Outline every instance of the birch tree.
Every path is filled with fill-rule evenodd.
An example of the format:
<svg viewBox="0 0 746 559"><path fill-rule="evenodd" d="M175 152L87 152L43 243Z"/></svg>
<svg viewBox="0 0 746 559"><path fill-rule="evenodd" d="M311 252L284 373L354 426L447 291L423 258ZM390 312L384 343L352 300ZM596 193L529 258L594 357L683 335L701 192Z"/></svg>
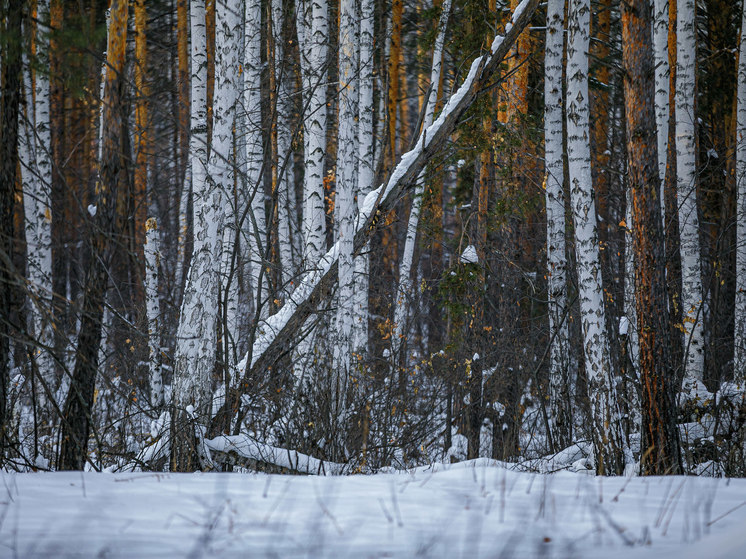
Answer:
<svg viewBox="0 0 746 559"><path fill-rule="evenodd" d="M262 132L261 91L261 3L246 1L245 6L244 85L244 108L246 112L246 152L247 184L250 209L248 222L243 225L248 232L247 240L248 244L250 283L258 316L265 317L267 312L267 280L262 272L266 247L266 222L265 193L262 173L263 169L264 149Z"/></svg>
<svg viewBox="0 0 746 559"><path fill-rule="evenodd" d="M158 279L160 259L157 219L150 217L145 224L146 231L144 251L145 263L145 296L148 330L149 364L150 404L155 410L159 410L163 403L164 396L162 374L160 364L160 310L158 289L159 285Z"/></svg>
<svg viewBox="0 0 746 559"><path fill-rule="evenodd" d="M670 86L669 81L670 75L668 49L669 13L669 0L654 0L653 25L653 47L655 67L655 118L657 134L658 174L660 185L660 191L659 196L664 227L665 230L665 201L664 190L667 162L669 127L669 100Z"/></svg>
<svg viewBox="0 0 746 559"><path fill-rule="evenodd" d="M567 303L567 264L565 240L565 205L564 180L562 78L563 66L565 0L549 0L547 7L547 29L546 34L544 91L545 97L544 129L545 147L545 189L547 232L547 280L550 350L550 385L552 437L556 450L567 447L572 438L572 425L568 369L569 349L569 333L565 315Z"/></svg>
<svg viewBox="0 0 746 559"><path fill-rule="evenodd" d="M696 118L694 110L696 57L695 0L680 0L677 5L677 65L675 98L677 177L677 197L679 220L682 285L681 301L683 329L685 333L684 352L685 389L689 390L703 377L704 361L703 312L703 291L701 275L701 258L697 196L696 155Z"/></svg>
<svg viewBox="0 0 746 559"><path fill-rule="evenodd" d="M326 102L328 37L328 6L326 0L303 0L297 20L299 43L302 47L301 52L301 63L303 76L304 104L303 128L305 167L303 192L304 196L302 235L302 241L304 253L304 270L311 270L317 266L326 249L324 198L324 163L326 148L327 111Z"/></svg>
<svg viewBox="0 0 746 559"><path fill-rule="evenodd" d="M285 3L281 0L272 0L271 6L274 47L275 92L276 138L277 165L275 170L276 192L278 220L278 233L277 240L279 249L283 291L288 292L292 290L290 284L296 273L294 257L293 242L295 207L294 173L292 145L293 127L293 108L291 92L291 75L287 64L285 48Z"/></svg>
<svg viewBox="0 0 746 559"><path fill-rule="evenodd" d="M338 282L337 342L334 349L335 355L336 386L337 398L343 400L352 361L352 337L355 277L353 248L356 211L355 200L357 171L356 167L357 145L357 58L358 54L357 33L357 12L355 0L340 0L339 48L338 53L339 75L338 98L339 112L335 209L340 251L339 255Z"/></svg>
<svg viewBox="0 0 746 559"><path fill-rule="evenodd" d="M25 91L27 113L20 127L19 155L21 162L27 255L27 277L30 302L32 331L39 345L34 350L35 362L44 386L40 393L42 406L47 407L47 389L53 394L55 389L54 374L54 362L51 352L54 345L54 334L52 326L52 274L51 199L52 173L50 109L50 82L47 72L33 70L30 64L28 71L24 72L26 84ZM49 51L49 0L40 0L37 4L37 19L35 32L36 57L46 58Z"/></svg>
<svg viewBox="0 0 746 559"><path fill-rule="evenodd" d="M232 157L234 112L237 94L233 78L238 75L240 30L242 19L232 4L226 0L216 5L216 53L212 140L204 184L194 182L193 193L194 248L182 305L178 328L173 387L171 465L172 471L192 471L200 465L197 461L199 448L194 445L203 437L202 430L209 417L211 402L211 381L215 360L216 336L222 231L225 215L225 193L232 190L233 180Z"/></svg>
<svg viewBox="0 0 746 559"><path fill-rule="evenodd" d="M424 195L424 170L418 177L416 186L413 193L410 214L408 221L404 252L399 266L399 283L395 302L394 323L394 333L392 337L392 352L395 358L403 364L407 361L404 355L399 355L404 335L404 330L407 321L408 303L412 295L412 268L423 195ZM438 94L438 89L442 67L442 56L446 30L451 7L451 0L444 0L438 26L438 31L433 51L430 81L430 93L427 99L423 122L423 130L432 125Z"/></svg>
<svg viewBox="0 0 746 559"><path fill-rule="evenodd" d="M739 48L736 131L736 172L737 182L736 241L736 283L735 306L734 361L734 380L742 382L746 377L746 3L744 1L741 28L741 35Z"/></svg>
<svg viewBox="0 0 746 559"><path fill-rule="evenodd" d="M374 100L373 91L374 85L373 81L374 13L374 0L361 0L360 9L358 103L359 118L358 123L358 151L357 164L358 196L358 213L363 201L372 188L374 179L374 136L373 107ZM355 276L353 326L353 350L359 354L367 354L368 334L369 245L355 258Z"/></svg>
<svg viewBox="0 0 746 559"><path fill-rule="evenodd" d="M588 66L590 11L590 0L570 0L568 15L568 53L566 95L567 147L572 211L575 228L578 282L585 365L593 423L591 428L596 452L596 467L599 474L621 473L623 465L622 453L617 433L618 413L611 380L612 376L608 335L606 329L594 193L590 170L591 162L589 141Z"/></svg>

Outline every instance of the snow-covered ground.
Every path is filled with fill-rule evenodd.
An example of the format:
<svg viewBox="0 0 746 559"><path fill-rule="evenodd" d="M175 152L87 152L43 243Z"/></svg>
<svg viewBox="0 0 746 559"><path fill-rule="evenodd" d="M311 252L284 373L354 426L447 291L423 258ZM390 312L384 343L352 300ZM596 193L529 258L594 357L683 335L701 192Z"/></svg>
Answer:
<svg viewBox="0 0 746 559"><path fill-rule="evenodd" d="M407 472L360 476L301 477L256 474L68 473L0 474L0 557L221 557L335 558L340 557L549 558L654 557L658 558L746 558L746 479L732 480L690 477L644 478L602 478L567 472L545 475L511 471L484 459L450 466L427 467Z"/></svg>

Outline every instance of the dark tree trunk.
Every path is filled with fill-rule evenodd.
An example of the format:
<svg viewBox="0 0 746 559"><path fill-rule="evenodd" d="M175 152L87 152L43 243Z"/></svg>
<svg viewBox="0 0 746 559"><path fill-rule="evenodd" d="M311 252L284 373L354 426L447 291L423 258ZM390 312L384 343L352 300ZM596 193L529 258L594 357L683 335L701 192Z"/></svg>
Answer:
<svg viewBox="0 0 746 559"><path fill-rule="evenodd" d="M622 27L624 80L629 182L632 189L633 211L633 240L636 263L635 296L639 336L639 363L642 386L642 420L641 471L646 474L675 474L681 471L680 452L675 417L675 372L670 350L669 335L670 329L666 287L664 241L657 167L657 145L654 112L654 68L652 47L650 2L646 0L628 0L622 4Z"/></svg>
<svg viewBox="0 0 746 559"><path fill-rule="evenodd" d="M0 465L3 464L8 440L9 414L6 398L9 382L11 321L13 281L14 197L18 164L18 120L20 103L21 43L20 33L23 1L11 0L0 4L0 55L2 62L0 120ZM1 28L5 22L5 29Z"/></svg>
<svg viewBox="0 0 746 559"><path fill-rule="evenodd" d="M125 59L128 3L124 0L114 0L112 4L107 53L107 69L103 103L103 130L101 159L95 200L96 208L91 230L91 255L86 275L81 322L74 370L69 393L64 406L58 466L59 470L83 470L87 457L87 443L90 431L91 415L98 364L98 355L102 332L103 312L108 275L107 264L114 235L123 229L121 214L116 210L126 196L126 188L117 188L122 182L122 176L126 171L122 111L122 74Z"/></svg>

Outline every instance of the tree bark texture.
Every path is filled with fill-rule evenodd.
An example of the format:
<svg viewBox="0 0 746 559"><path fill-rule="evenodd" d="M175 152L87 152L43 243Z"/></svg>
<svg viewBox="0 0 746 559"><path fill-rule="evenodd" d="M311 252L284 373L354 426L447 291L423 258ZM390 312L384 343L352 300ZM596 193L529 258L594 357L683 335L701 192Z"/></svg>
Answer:
<svg viewBox="0 0 746 559"><path fill-rule="evenodd" d="M649 0L629 0L622 5L622 33L628 169L634 214L633 237L635 260L635 298L638 324L640 377L642 385L642 419L641 472L650 475L677 474L681 471L675 403L676 383L675 367L671 357L669 338L670 329L666 287L664 237L660 198L660 178L657 153L658 139L655 126L655 77L651 33L651 13Z"/></svg>

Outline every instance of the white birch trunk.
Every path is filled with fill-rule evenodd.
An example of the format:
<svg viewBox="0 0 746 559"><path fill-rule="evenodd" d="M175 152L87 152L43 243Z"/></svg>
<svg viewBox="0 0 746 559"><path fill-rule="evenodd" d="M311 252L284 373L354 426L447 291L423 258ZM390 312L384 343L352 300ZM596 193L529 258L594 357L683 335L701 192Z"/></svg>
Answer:
<svg viewBox="0 0 746 559"><path fill-rule="evenodd" d="M304 116L303 114L304 169L303 200L301 234L303 250L303 273L307 275L317 269L326 251L326 244L324 192L324 166L326 151L327 110L326 103L328 39L328 0L304 0L298 5L297 25L302 75ZM303 338L297 347L294 362L294 373L299 384L316 361L318 332L318 330Z"/></svg>
<svg viewBox="0 0 746 559"><path fill-rule="evenodd" d="M146 233L144 252L146 270L145 275L145 287L146 309L148 324L149 361L150 403L154 410L158 410L162 406L164 397L162 374L160 364L160 311L158 289L159 284L158 279L160 254L157 222L155 218L149 218L145 223Z"/></svg>
<svg viewBox="0 0 746 559"><path fill-rule="evenodd" d="M743 7L738 70L736 150L737 204L736 285L735 308L734 365L734 380L742 382L746 377L746 0Z"/></svg>
<svg viewBox="0 0 746 559"><path fill-rule="evenodd" d="M261 97L261 3L246 1L244 60L244 102L246 114L246 160L248 192L250 208L248 222L244 224L244 229L247 233L249 260L250 288L254 297L255 309L261 309L261 317L267 317L268 282L262 273L266 243L266 227L265 192L262 173L264 154L262 128Z"/></svg>
<svg viewBox="0 0 746 559"><path fill-rule="evenodd" d="M287 293L292 291L291 283L297 272L295 263L293 242L295 207L295 185L292 147L293 119L292 94L289 71L285 58L283 0L272 0L271 6L274 43L274 58L276 81L276 99L277 165L278 239L283 290Z"/></svg>
<svg viewBox="0 0 746 559"><path fill-rule="evenodd" d="M20 153L27 250L27 275L33 333L39 345L34 351L37 367L42 380L50 391L55 391L55 380L54 362L51 352L54 345L54 335L51 322L52 286L51 213L51 194L52 175L49 76L44 72L34 72L24 72L24 86L26 97L27 116L19 128L19 137L22 144ZM47 57L49 48L49 0L38 0L37 5L36 42L37 53ZM46 392L41 390L41 400L47 406Z"/></svg>
<svg viewBox="0 0 746 559"><path fill-rule="evenodd" d="M219 0L216 9L215 88L213 114L213 131L209 162L203 183L195 180L193 184L194 210L194 248L182 305L177 337L176 364L174 375L174 407L179 412L192 410L189 414L203 424L209 416L211 399L211 377L215 362L216 332L222 229L225 213L225 192L232 190L233 172L231 165L232 133L236 96L234 81L239 69L238 48L241 21L238 12ZM192 3L193 19L199 19L202 24L192 28L193 36L204 32L204 12L195 18L194 10L200 12L204 5L201 0ZM197 158L193 170L196 179L196 169L203 167L201 158Z"/></svg>
<svg viewBox="0 0 746 559"><path fill-rule="evenodd" d="M406 363L404 356L399 355L408 313L408 304L412 291L412 267L423 194L424 194L424 170L418 177L412 200L406 235L404 252L401 260L399 272L399 284L395 304L394 321L395 329L392 339L392 355L402 363ZM440 81L443 48L448 19L451 6L451 0L444 0L438 26L438 32L434 46L430 80L431 91L427 101L423 123L423 130L428 128L433 122L435 107L438 96L438 85Z"/></svg>
<svg viewBox="0 0 746 559"><path fill-rule="evenodd" d="M609 474L609 460L613 461L615 452L612 439L612 422L616 422L616 407L611 383L612 379L608 337L605 321L594 193L591 175L590 133L589 122L588 63L590 15L590 0L570 0L568 28L567 105L567 146L572 210L574 219L581 321L582 325L585 364L593 421L593 436L596 449L597 466Z"/></svg>
<svg viewBox="0 0 746 559"><path fill-rule="evenodd" d="M339 67L339 88L338 95L339 113L335 209L340 251L338 271L337 342L334 347L335 367L338 393L341 403L352 363L352 333L354 298L354 268L353 247L357 209L355 203L357 171L356 167L357 145L357 59L358 55L357 34L357 13L355 0L340 0L340 13L338 61Z"/></svg>
<svg viewBox="0 0 746 559"><path fill-rule="evenodd" d="M667 163L667 155L669 128L669 79L670 73L668 51L668 36L669 14L668 0L654 0L653 21L653 41L655 68L655 111L657 131L658 162L660 186L660 200L664 227L665 231L665 204L664 187Z"/></svg>
<svg viewBox="0 0 746 559"><path fill-rule="evenodd" d="M567 300L567 266L565 232L565 204L564 181L562 84L564 33L564 20L565 0L549 0L547 7L547 24L545 58L545 105L544 126L545 148L545 189L547 229L547 281L550 347L550 388L552 432L555 445L566 446L571 439L572 421L569 406L571 406L568 372L569 368L569 334L566 314Z"/></svg>
<svg viewBox="0 0 746 559"><path fill-rule="evenodd" d="M702 380L704 365L703 312L703 294L701 274L701 253L699 239L699 226L696 183L696 119L694 109L696 57L695 16L695 0L680 0L677 9L677 66L675 99L676 105L677 198L679 217L682 288L681 298L683 322L685 334L685 386Z"/></svg>
<svg viewBox="0 0 746 559"><path fill-rule="evenodd" d="M303 222L301 231L304 254L304 271L315 269L326 250L324 195L324 161L326 150L327 109L326 104L328 36L328 6L326 0L306 0L303 4L304 11L298 14L298 31L303 71L304 105L304 153L305 161Z"/></svg>
<svg viewBox="0 0 746 559"><path fill-rule="evenodd" d="M373 0L361 0L360 13L359 57L358 104L359 117L358 124L358 159L357 163L358 173L358 212L363 200L372 188L374 179L374 153L373 88L374 4ZM367 355L368 338L369 244L355 259L355 275L353 329L353 350L357 355Z"/></svg>

